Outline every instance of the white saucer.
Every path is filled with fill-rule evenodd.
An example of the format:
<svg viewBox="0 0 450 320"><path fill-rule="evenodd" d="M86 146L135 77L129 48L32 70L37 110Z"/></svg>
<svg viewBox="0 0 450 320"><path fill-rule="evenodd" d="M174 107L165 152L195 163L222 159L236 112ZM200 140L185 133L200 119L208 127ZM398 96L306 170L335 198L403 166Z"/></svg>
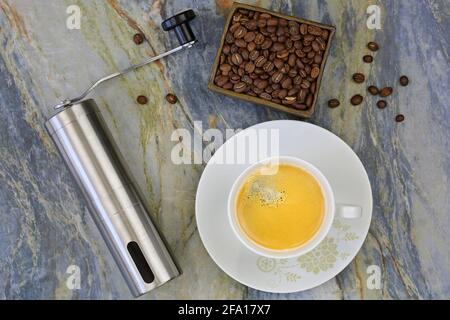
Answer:
<svg viewBox="0 0 450 320"><path fill-rule="evenodd" d="M372 194L369 179L362 163L350 147L334 134L320 127L300 121L281 120L262 123L250 128L255 129L279 129L279 155L299 157L315 165L327 178L334 191L336 203L356 205L362 207L362 217L358 219L349 219L335 218L331 231L322 243L311 252L297 258L278 260L261 257L247 249L235 236L229 224L227 213L227 196L234 181L249 164L217 164L219 159L223 159L228 149L233 148L233 142L249 128L240 132L228 140L211 158L203 173L198 186L196 200L196 217L199 234L208 253L218 266L231 277L245 285L263 291L281 293L297 292L313 288L331 279L344 269L354 258L363 244L369 229L372 212Z"/></svg>

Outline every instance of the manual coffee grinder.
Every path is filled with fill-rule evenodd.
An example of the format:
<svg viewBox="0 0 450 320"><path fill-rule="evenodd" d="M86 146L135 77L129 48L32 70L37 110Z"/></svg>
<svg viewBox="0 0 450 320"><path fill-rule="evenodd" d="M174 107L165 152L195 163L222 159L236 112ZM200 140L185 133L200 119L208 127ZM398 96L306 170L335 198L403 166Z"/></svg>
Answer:
<svg viewBox="0 0 450 320"><path fill-rule="evenodd" d="M93 218L130 289L135 296L144 294L178 276L180 273L150 218L137 189L134 185L123 159L116 147L94 100L85 98L93 89L102 83L146 65L183 49L190 47L197 41L189 24L195 17L193 10L186 10L162 22L163 31L173 30L179 42L179 46L171 50L98 80L81 95L77 98L64 100L54 108L59 111L47 121L45 125L57 148L82 191Z"/></svg>

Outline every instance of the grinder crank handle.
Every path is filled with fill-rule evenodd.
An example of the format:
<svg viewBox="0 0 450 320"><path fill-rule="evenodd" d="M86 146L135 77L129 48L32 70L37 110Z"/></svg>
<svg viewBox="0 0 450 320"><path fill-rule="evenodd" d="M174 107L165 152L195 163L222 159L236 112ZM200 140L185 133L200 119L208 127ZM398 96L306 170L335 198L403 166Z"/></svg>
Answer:
<svg viewBox="0 0 450 320"><path fill-rule="evenodd" d="M58 109L68 107L81 101L100 84L137 69L148 64L181 50L185 48L189 48L197 42L189 23L189 22L195 18L195 14L193 10L186 10L167 19L162 22L162 27L164 31L174 30L177 38L179 42L179 46L156 56L149 58L138 64L129 67L120 71L104 77L98 80L79 96L72 99L66 99L60 102L58 105L54 106L54 109Z"/></svg>

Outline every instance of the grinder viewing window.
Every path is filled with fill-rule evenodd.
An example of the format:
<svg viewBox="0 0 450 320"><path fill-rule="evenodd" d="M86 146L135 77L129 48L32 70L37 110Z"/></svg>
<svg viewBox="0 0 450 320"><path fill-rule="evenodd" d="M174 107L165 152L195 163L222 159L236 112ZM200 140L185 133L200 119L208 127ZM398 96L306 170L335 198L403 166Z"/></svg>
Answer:
<svg viewBox="0 0 450 320"><path fill-rule="evenodd" d="M157 287L178 276L180 273L151 220L117 149L94 100L84 100L93 89L100 84L186 48L190 47L197 41L188 23L196 16L192 10L186 10L162 22L162 26L165 31L173 30L179 42L178 47L123 70L100 79L77 98L64 100L54 108L60 111L48 120L45 125L57 148L82 191L94 220L133 294L139 296Z"/></svg>

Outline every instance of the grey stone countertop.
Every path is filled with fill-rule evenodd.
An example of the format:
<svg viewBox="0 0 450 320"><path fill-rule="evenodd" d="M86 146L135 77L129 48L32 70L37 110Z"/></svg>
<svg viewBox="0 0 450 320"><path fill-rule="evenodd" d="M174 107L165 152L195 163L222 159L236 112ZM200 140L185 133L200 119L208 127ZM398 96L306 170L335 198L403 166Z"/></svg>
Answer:
<svg viewBox="0 0 450 320"><path fill-rule="evenodd" d="M161 19L186 8L194 8L199 15L192 25L200 41L196 46L102 86L93 94L151 209L153 218L166 237L172 251L184 272L182 276L147 295L142 299L326 299L387 299L450 298L450 220L449 216L450 134L449 2L444 0L428 1L254 1L250 3L285 13L336 26L336 33L325 72L315 115L307 121L328 129L346 141L359 156L367 169L373 190L374 203L373 218L367 239L353 262L335 278L314 289L293 294L271 294L247 288L229 277L216 266L202 245L196 226L194 206L196 187L204 165L176 166L170 160L172 130L179 128L195 131L194 121L202 121L204 128L244 128L267 120L295 118L283 113L213 93L207 89L207 83L226 17L232 2L228 0L204 1L185 0L175 1L89 0L57 1L1 0L0 5L0 299L126 299L132 297L90 216L80 192L58 154L43 125L52 112L52 106L62 98L76 96L93 80L177 45L160 28ZM366 88L351 81L351 75L358 71L365 73L369 82L395 87L387 108L381 111L375 107L376 98L370 97L359 107L349 105L350 97ZM371 30L366 27L367 7L376 3L381 9L382 30ZM369 265L381 266L382 288L371 291L365 286ZM66 8L73 4L81 9L81 30L68 30ZM70 264L80 266L81 289L71 291L66 284ZM362 63L368 41L376 41L381 45L372 64ZM168 91L176 94L180 101L172 106L164 100ZM133 43L133 34L144 33L147 41L138 46ZM327 100L336 97L342 102L340 108L328 109ZM404 73L410 78L409 87L399 88L398 79ZM139 106L135 98L142 94L149 98L148 105ZM393 118L400 113L406 115L404 123L396 123Z"/></svg>

